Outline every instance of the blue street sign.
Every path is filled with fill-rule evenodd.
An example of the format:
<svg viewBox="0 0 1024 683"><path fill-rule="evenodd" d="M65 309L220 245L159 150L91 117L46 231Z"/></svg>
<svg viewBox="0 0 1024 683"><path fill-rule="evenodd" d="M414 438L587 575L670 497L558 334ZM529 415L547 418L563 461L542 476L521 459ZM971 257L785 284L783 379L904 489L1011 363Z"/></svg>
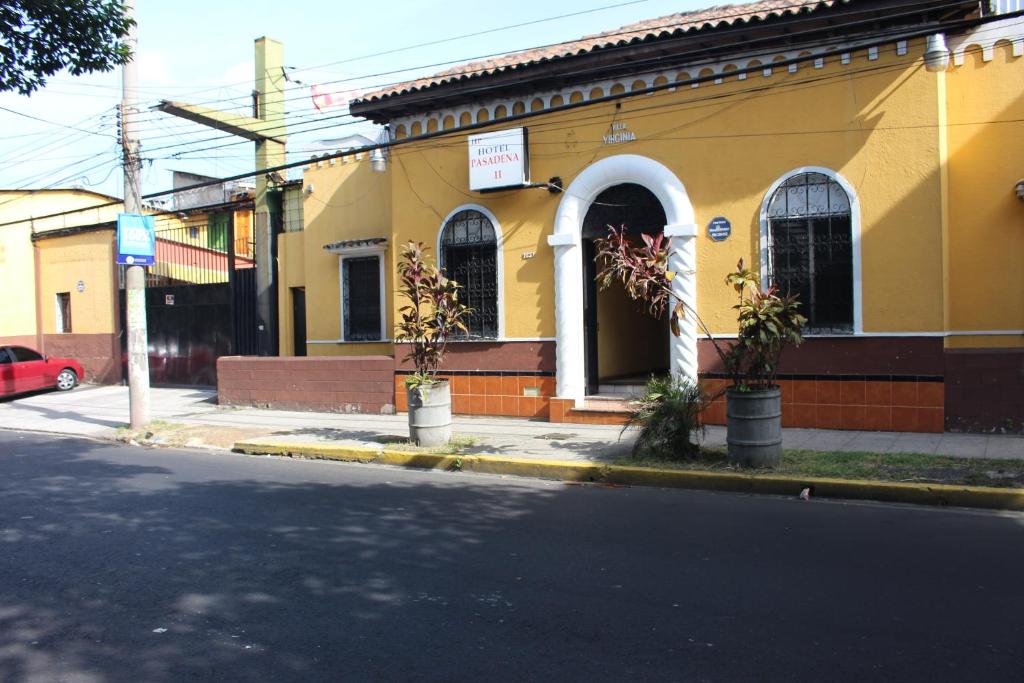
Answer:
<svg viewBox="0 0 1024 683"><path fill-rule="evenodd" d="M716 217L708 223L708 236L714 241L723 241L729 237L731 233L731 224L729 220L724 217Z"/></svg>
<svg viewBox="0 0 1024 683"><path fill-rule="evenodd" d="M117 256L116 263L124 265L155 265L155 219L153 215L119 214L117 222Z"/></svg>

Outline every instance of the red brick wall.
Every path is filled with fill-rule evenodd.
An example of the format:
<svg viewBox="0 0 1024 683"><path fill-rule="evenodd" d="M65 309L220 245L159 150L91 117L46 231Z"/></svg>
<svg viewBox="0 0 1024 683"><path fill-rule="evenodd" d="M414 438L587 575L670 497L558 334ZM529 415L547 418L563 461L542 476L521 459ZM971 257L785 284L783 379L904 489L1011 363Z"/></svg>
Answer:
<svg viewBox="0 0 1024 683"><path fill-rule="evenodd" d="M69 333L67 334L44 334L44 352L49 356L71 358L82 364L86 375L84 381L101 384L116 384L122 380L122 370L119 340L115 334L91 334Z"/></svg>
<svg viewBox="0 0 1024 683"><path fill-rule="evenodd" d="M948 349L945 354L946 364L945 400L947 425L951 430L979 432L999 432L1024 434L1024 348L1000 349Z"/></svg>
<svg viewBox="0 0 1024 683"><path fill-rule="evenodd" d="M394 411L394 359L389 356L313 357L252 357L224 356L217 360L217 382L218 402L222 405L248 406L280 409L367 413L390 413Z"/></svg>

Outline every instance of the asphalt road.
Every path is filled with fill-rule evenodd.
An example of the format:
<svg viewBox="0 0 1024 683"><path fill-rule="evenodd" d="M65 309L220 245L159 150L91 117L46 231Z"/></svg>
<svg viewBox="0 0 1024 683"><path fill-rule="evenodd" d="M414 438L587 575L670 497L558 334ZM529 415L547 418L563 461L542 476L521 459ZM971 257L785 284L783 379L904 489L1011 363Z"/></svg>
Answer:
<svg viewBox="0 0 1024 683"><path fill-rule="evenodd" d="M577 486L454 473L409 472L370 466L124 447L83 440L0 432L0 682L205 681L1020 681L1024 675L1024 516L1018 515L659 490Z"/></svg>

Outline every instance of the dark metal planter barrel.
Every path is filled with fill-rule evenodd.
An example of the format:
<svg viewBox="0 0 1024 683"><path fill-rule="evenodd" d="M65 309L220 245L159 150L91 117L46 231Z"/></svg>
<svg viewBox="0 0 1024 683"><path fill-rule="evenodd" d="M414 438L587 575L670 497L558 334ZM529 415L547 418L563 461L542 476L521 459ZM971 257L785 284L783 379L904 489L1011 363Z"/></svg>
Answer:
<svg viewBox="0 0 1024 683"><path fill-rule="evenodd" d="M451 399L449 381L443 380L432 384L407 387L408 410L410 437L417 445L427 447L437 447L447 444L452 438Z"/></svg>
<svg viewBox="0 0 1024 683"><path fill-rule="evenodd" d="M781 390L777 388L745 392L730 388L726 393L728 454L730 462L746 467L774 467L780 463L782 452L781 400Z"/></svg>

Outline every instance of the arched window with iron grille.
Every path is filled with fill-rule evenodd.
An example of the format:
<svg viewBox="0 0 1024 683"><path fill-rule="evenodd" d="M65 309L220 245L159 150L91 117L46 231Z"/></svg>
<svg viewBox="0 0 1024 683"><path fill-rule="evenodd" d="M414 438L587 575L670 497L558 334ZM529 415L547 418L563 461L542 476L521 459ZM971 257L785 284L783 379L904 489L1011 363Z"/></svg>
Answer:
<svg viewBox="0 0 1024 683"><path fill-rule="evenodd" d="M468 317L467 325L470 338L498 338L498 298L497 235L495 227L489 217L479 211L467 209L456 213L445 223L440 240L440 254L441 266L449 277L458 282L462 287L459 292L461 302L473 309L473 313Z"/></svg>
<svg viewBox="0 0 1024 683"><path fill-rule="evenodd" d="M812 333L851 333L853 329L854 306L853 289L853 246L850 197L836 180L823 173L810 172L796 174L786 179L773 193L768 203L770 281L779 287L782 293L799 295L802 311L808 320L806 331Z"/></svg>

